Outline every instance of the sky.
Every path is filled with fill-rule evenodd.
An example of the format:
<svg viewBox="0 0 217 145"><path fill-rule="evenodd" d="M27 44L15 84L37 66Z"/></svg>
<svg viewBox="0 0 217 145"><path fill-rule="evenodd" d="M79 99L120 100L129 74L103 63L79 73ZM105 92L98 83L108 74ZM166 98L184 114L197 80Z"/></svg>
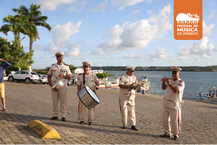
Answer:
<svg viewBox="0 0 217 145"><path fill-rule="evenodd" d="M29 8L31 3L41 5L40 10L43 16L48 16L47 22L53 29L49 32L45 27L38 27L40 40L34 41L33 46L34 53L33 60L34 60L33 69L43 69L56 62L55 53L58 51L64 51L64 63L71 64L77 67L82 66L83 61L90 62L92 66L200 66L217 65L217 0L203 0L203 38L200 40L175 40L173 32L173 4L173 0L85 0L0 0L0 27L5 24L2 19L9 15L17 14L11 10L14 8L19 8L22 4ZM28 36L21 35L21 38L25 37L21 42L24 48L25 52L29 52L29 40ZM0 36L11 42L14 38L13 33L9 32L7 36L0 32Z"/></svg>

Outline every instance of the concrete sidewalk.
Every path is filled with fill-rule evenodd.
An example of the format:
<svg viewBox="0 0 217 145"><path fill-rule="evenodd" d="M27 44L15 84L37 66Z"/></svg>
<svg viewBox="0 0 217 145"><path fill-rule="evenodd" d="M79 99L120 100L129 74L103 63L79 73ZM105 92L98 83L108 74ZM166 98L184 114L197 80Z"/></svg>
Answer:
<svg viewBox="0 0 217 145"><path fill-rule="evenodd" d="M97 92L101 102L96 108L94 125L90 126L87 123L87 113L85 114L86 122L82 125L78 124L78 116L77 111L78 103L77 90L76 86L68 86L68 111L67 122L60 121L60 115L58 121L52 121L48 119L52 116L52 101L50 89L49 85L43 85L5 82L6 90L6 102L7 112L0 111L0 144L57 144L197 144L206 143L213 144L217 143L217 105L187 100L186 99L182 106L182 113L181 136L176 142L171 138L160 138L159 135L164 133L161 116L162 106L162 96L149 94L143 95L139 93L136 97L136 112L138 132L128 129L124 130L122 129L121 116L118 104L118 91L105 89L99 90ZM39 120L55 128L62 138L62 139L42 139L33 131L26 127L31 120Z"/></svg>

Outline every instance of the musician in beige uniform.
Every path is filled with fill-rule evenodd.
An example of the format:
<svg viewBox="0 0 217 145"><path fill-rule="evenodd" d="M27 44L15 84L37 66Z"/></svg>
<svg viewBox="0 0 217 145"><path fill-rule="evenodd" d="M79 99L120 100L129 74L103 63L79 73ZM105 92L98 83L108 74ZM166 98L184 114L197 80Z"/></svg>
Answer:
<svg viewBox="0 0 217 145"><path fill-rule="evenodd" d="M131 129L137 131L139 130L136 127L136 120L135 103L135 90L133 89L130 92L129 89L134 87L134 84L137 83L137 79L135 75L134 74L135 67L127 67L127 71L126 74L122 74L120 77L119 84L120 89L119 94L119 103L120 109L122 116L122 121L123 127L121 128L125 129L127 128L127 124L128 112L129 112L130 121Z"/></svg>
<svg viewBox="0 0 217 145"><path fill-rule="evenodd" d="M163 107L163 111L162 115L163 125L165 132L165 134L163 135L159 135L162 137L170 137L171 135L171 129L169 124L169 120L171 122L172 132L174 136L174 140L177 140L180 134L181 115L181 104L184 90L185 86L185 83L179 78L180 74L181 68L174 66L172 68L171 66L172 74L172 79L163 77L165 78L162 79L162 88L163 90L166 89L164 97Z"/></svg>
<svg viewBox="0 0 217 145"><path fill-rule="evenodd" d="M96 94L95 89L99 86L99 82L97 77L94 72L89 72L90 68L90 63L86 62L82 62L83 66L84 73L79 74L78 79L76 85L77 83L77 88L79 92L84 86L87 86L90 87ZM86 107L79 99L78 110L78 118L80 122L80 124L84 124L84 116L86 108ZM91 109L88 109L88 121L89 123L87 124L91 125L93 124L93 120L95 108ZM84 76L84 81L83 79Z"/></svg>
<svg viewBox="0 0 217 145"><path fill-rule="evenodd" d="M59 109L58 108L58 103L60 99L60 109L61 117L62 117L61 121L66 121L67 107L67 80L70 79L71 79L72 75L69 67L68 66L63 64L63 57L64 53L61 51L60 51L55 54L57 61L57 63L51 65L51 66L48 73L48 82L51 87L58 81L58 79L62 78L63 83L64 81L64 86L62 87L56 92L55 91L51 89L52 96L53 102L53 117L49 119L53 120L57 120L58 118L58 113Z"/></svg>

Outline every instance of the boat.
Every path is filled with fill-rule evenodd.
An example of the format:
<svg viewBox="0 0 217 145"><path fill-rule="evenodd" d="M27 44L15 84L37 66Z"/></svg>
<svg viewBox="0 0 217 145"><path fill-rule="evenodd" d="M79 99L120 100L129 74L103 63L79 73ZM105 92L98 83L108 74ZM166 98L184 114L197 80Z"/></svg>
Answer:
<svg viewBox="0 0 217 145"><path fill-rule="evenodd" d="M148 76L142 76L140 80L142 80L142 84L141 85L137 90L138 92L142 92L144 90L146 92L148 92L150 90L151 84L150 86L150 81L148 81Z"/></svg>
<svg viewBox="0 0 217 145"><path fill-rule="evenodd" d="M109 80L101 81L99 83L99 87L97 88L106 88L119 87L119 78L116 78L112 81L107 81Z"/></svg>
<svg viewBox="0 0 217 145"><path fill-rule="evenodd" d="M202 98L215 98L217 93L216 87L214 87L213 90L209 90L208 92L199 93L199 96Z"/></svg>

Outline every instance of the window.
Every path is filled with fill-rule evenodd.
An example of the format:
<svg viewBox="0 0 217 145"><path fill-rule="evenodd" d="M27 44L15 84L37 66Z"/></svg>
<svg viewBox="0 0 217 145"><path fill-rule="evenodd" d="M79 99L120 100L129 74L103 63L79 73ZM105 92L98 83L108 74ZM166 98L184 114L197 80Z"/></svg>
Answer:
<svg viewBox="0 0 217 145"><path fill-rule="evenodd" d="M21 73L23 72L20 71L16 72L16 74L23 74Z"/></svg>

